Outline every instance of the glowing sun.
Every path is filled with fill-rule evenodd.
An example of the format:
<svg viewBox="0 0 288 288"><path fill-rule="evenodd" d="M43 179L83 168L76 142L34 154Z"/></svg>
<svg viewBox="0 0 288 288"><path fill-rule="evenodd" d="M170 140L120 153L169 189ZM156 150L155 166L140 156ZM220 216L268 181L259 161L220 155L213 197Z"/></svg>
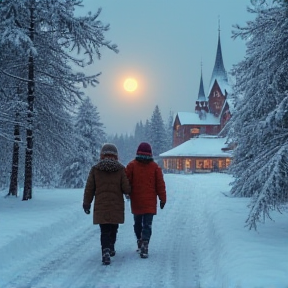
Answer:
<svg viewBox="0 0 288 288"><path fill-rule="evenodd" d="M124 89L128 92L133 92L137 89L138 85L137 81L133 78L127 78L124 82L123 87L124 85Z"/></svg>

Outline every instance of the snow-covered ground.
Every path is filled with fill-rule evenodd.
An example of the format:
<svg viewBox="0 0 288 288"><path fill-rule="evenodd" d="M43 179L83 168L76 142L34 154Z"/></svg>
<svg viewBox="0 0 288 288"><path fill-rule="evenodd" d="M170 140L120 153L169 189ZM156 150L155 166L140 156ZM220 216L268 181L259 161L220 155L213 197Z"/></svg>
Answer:
<svg viewBox="0 0 288 288"><path fill-rule="evenodd" d="M101 288L142 288L146 287L185 288L288 288L288 215L273 214L275 222L268 220L265 225L260 225L257 232L249 230L243 226L248 213L249 199L235 199L224 195L229 193L229 183L232 179L230 175L214 173L210 174L179 175L165 174L167 190L167 204L163 210L159 209L153 223L153 231L149 251L149 259L141 259L136 251L136 243L133 231L133 221L129 202L126 202L126 223L120 226L116 246L117 253L110 266L103 266L101 262L99 226L92 225L92 215L85 215L82 209L83 189L64 190L56 189L34 189L33 201L21 201L21 197L17 198L4 198L5 192L0 194L0 288L7 288Z"/></svg>

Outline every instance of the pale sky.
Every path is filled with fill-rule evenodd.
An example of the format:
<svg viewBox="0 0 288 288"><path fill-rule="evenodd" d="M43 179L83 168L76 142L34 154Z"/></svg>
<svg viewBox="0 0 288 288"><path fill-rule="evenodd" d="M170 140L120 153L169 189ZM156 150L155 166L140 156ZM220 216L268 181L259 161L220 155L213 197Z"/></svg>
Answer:
<svg viewBox="0 0 288 288"><path fill-rule="evenodd" d="M102 50L102 56L101 60L86 68L88 73L103 72L99 79L100 83L96 88L88 88L85 92L97 107L102 121L108 134L134 133L136 123L151 118L154 108L158 105L164 121L168 119L169 112L193 112L199 88L202 61L204 88L206 96L215 60L218 37L218 24L220 18L221 41L224 64L227 73L236 64L244 58L246 46L244 41L240 39L234 40L231 37L234 23L245 27L247 21L253 19L253 15L247 12L247 6L251 6L250 0L120 0L83 0L84 6L79 13L84 14L89 11L96 12L101 6L102 10L99 19L105 24L110 24L110 30L105 35L106 39L118 45L120 51L118 54L106 49ZM138 89L133 93L124 92L123 83L126 77L135 77L138 82Z"/></svg>

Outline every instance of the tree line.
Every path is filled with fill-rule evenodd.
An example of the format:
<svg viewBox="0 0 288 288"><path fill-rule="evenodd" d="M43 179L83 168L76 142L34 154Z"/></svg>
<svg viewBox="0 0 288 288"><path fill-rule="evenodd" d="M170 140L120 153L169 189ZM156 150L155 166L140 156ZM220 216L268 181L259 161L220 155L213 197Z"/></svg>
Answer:
<svg viewBox="0 0 288 288"><path fill-rule="evenodd" d="M110 135L108 138L109 142L115 143L119 150L119 155L120 161L124 164L128 164L128 162L135 158L138 145L142 142L148 142L151 144L154 161L156 161L161 167L162 163L159 154L172 149L173 131L173 115L171 111L169 115L167 121L164 121L159 107L160 106L156 105L149 120L147 118L144 124L141 120L137 123L136 123L134 135L123 134L119 135Z"/></svg>

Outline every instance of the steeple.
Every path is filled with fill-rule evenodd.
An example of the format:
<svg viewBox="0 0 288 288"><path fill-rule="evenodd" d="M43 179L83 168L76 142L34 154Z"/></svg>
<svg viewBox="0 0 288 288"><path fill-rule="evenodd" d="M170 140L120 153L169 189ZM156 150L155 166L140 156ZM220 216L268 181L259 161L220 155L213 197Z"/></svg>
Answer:
<svg viewBox="0 0 288 288"><path fill-rule="evenodd" d="M199 114L200 119L205 119L206 117L206 113L209 112L208 105L208 103L205 96L204 89L202 73L202 61L201 64L201 70L200 85L198 95L198 99L197 97L195 111L198 115Z"/></svg>
<svg viewBox="0 0 288 288"><path fill-rule="evenodd" d="M223 82L223 81L227 83L228 81L226 70L225 71L222 55L221 43L220 38L220 21L219 19L218 38L218 43L216 56L215 63L210 82L210 87L211 87L216 79L219 84L221 84L218 82Z"/></svg>
<svg viewBox="0 0 288 288"><path fill-rule="evenodd" d="M201 64L201 72L200 85L199 90L198 97L197 101L206 101L206 99L204 91L203 79L202 74L202 62Z"/></svg>

